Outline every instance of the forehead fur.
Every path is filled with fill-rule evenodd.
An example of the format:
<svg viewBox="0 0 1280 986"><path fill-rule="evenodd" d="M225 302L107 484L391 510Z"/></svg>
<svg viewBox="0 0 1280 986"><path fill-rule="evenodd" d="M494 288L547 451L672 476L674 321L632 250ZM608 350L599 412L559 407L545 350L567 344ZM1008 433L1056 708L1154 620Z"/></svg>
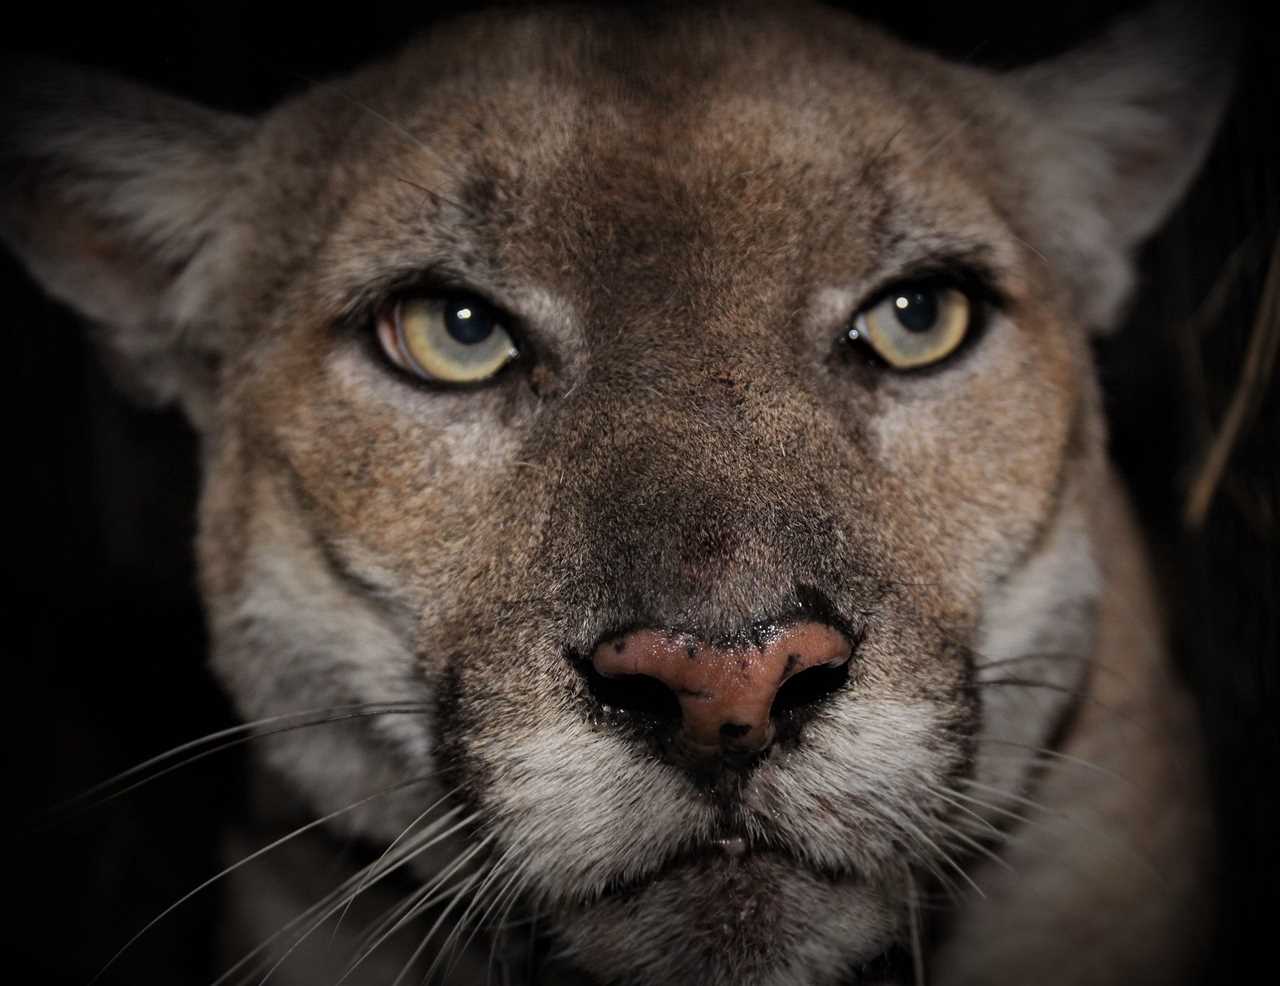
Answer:
<svg viewBox="0 0 1280 986"><path fill-rule="evenodd" d="M282 109L265 127L254 156L288 160L288 169L266 168L254 209L274 199L287 209L324 187L324 206L285 226L296 250L271 249L275 259L320 246L327 259L306 291L332 314L425 269L520 306L509 294L539 288L552 292L592 321L638 305L650 315L738 291L749 304L770 290L840 287L864 291L902 265L936 254L987 251L986 266L1013 267L1018 241L987 189L995 163L971 133L978 124L966 92L989 88L984 78L913 51L844 14L803 7L786 11L697 9L674 18L613 17L607 31L590 11L565 11L550 17L459 20L441 28L385 66L322 89ZM319 148L300 163L295 150L304 141Z"/></svg>

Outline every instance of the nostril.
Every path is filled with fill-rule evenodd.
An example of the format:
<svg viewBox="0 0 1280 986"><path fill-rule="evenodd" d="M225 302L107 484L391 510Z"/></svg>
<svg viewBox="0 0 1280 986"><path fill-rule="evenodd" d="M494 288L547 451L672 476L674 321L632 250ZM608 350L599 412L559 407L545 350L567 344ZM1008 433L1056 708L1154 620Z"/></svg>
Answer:
<svg viewBox="0 0 1280 986"><path fill-rule="evenodd" d="M846 659L840 663L814 666L798 672L784 682L774 698L771 715L777 719L800 712L814 706L823 699L845 687L849 680L851 661Z"/></svg>
<svg viewBox="0 0 1280 986"><path fill-rule="evenodd" d="M737 754L758 754L772 743L779 727L798 728L803 722L800 712L846 685L853 646L850 637L832 625L803 620L773 628L740 642L709 642L691 633L645 627L601 640L586 660L576 662L594 699L606 709L624 712L650 726L671 730L677 746L692 759L705 760Z"/></svg>
<svg viewBox="0 0 1280 986"><path fill-rule="evenodd" d="M583 677L589 692L595 701L608 711L622 711L653 725L664 726L679 723L681 716L681 708L677 697L669 687L655 678L642 674L603 674L589 661L580 660L573 662Z"/></svg>

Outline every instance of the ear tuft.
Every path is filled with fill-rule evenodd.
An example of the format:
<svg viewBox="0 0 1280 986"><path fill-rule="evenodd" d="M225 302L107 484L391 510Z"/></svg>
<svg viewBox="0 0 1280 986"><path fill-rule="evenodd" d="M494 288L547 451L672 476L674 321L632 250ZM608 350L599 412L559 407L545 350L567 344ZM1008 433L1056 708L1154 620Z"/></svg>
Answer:
<svg viewBox="0 0 1280 986"><path fill-rule="evenodd" d="M124 366L154 402L180 401L198 419L210 364L217 359L218 341L209 258L221 248L237 188L236 159L251 127L248 121L191 105L110 76L18 58L6 64L0 90L0 237L47 291L102 327L110 363Z"/></svg>

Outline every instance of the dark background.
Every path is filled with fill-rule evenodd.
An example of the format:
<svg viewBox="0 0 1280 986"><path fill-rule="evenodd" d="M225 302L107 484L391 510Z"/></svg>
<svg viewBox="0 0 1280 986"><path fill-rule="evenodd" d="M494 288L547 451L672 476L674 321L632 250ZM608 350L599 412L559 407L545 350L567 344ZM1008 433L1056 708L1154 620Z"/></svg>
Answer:
<svg viewBox="0 0 1280 986"><path fill-rule="evenodd" d="M140 412L115 396L68 310L46 301L9 256L0 253L0 290L9 371L0 416L9 535L0 556L6 624L5 778L9 801L2 968L11 982L84 983L144 923L216 870L216 829L240 804L242 750L219 754L59 825L32 832L51 806L147 756L235 721L203 666L203 628L193 586L191 542L196 473L192 435L175 412ZM1280 331L1280 275L1271 308L1261 305L1268 266L1280 262L1280 40L1260 8L1240 8L1245 27L1237 94L1213 155L1183 208L1143 253L1143 277L1126 330L1098 349L1112 416L1113 451L1138 500L1171 599L1177 657L1199 696L1207 730L1219 815L1223 892L1211 983L1243 981L1255 955L1268 967L1277 897L1280 646L1280 395L1260 380L1203 525L1187 525L1183 505L1239 385L1254 335ZM325 12L242 2L83 6L36 3L25 28L11 26L7 47L105 67L217 107L254 113L307 84L392 49L450 4L365 2ZM1088 37L1118 6L1092 2L1002 11L945 1L857 4L898 33L952 55L1004 68L1052 53ZM198 896L147 935L103 982L177 984L212 980L207 951L217 892Z"/></svg>

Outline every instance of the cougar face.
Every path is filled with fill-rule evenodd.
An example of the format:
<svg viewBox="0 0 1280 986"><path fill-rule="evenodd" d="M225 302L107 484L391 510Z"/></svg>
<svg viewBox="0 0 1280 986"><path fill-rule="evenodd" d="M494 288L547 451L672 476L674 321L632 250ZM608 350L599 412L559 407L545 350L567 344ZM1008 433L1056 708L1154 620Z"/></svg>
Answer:
<svg viewBox="0 0 1280 986"><path fill-rule="evenodd" d="M366 703L400 703L402 711L273 737L264 754L294 800L385 847L438 802L466 821L447 843L412 863L425 886L459 858L479 867L471 889L486 906L535 915L566 963L599 982L836 984L910 936L929 888L968 889L971 861L999 853L1012 803L1038 784L1037 753L1075 724L1109 591L1098 514L1111 489L1085 330L1107 323L1128 288L1126 252L1160 220L1201 156L1220 97L1216 82L1175 123L1126 102L1144 78L1127 64L1083 75L1086 58L1003 78L944 63L829 10L749 8L666 16L542 13L459 20L359 76L318 87L257 122L205 117L122 87L119 116L94 127L55 109L74 84L42 82L40 114L25 109L5 236L54 291L77 300L155 394L185 404L204 442L199 555L217 673L247 720ZM1101 121L1072 100L1103 77L1121 107ZM1179 160L1147 153L1153 135L1187 137ZM66 263L67 239L92 228L90 262ZM143 150L127 162L102 151L107 132ZM65 154L71 181L57 186L42 166ZM44 225L53 208L79 225L70 237ZM1042 116L1039 95L1059 99L1062 112Z"/></svg>

